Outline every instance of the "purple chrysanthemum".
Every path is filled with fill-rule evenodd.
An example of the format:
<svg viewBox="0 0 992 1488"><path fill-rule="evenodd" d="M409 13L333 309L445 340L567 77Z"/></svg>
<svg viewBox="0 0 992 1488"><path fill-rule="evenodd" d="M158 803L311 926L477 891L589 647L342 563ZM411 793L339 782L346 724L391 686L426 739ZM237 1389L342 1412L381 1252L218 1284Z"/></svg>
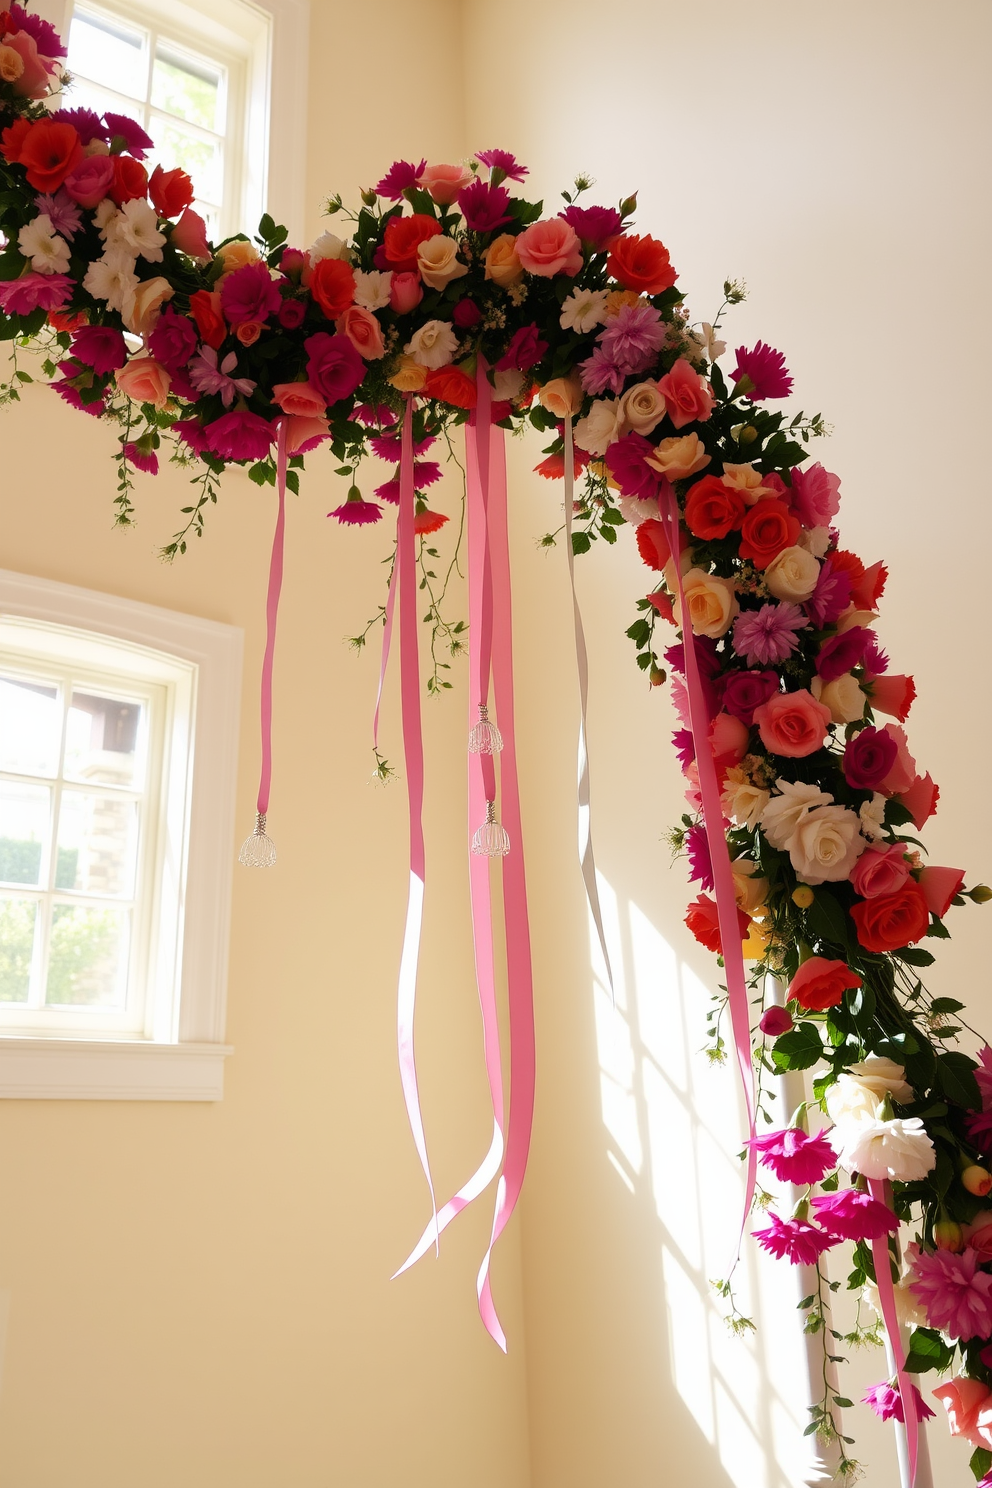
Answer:
<svg viewBox="0 0 992 1488"><path fill-rule="evenodd" d="M992 1335L992 1276L980 1269L978 1253L969 1246L957 1254L947 1250L923 1251L914 1242L906 1249L913 1277L909 1289L926 1310L929 1324L962 1341Z"/></svg>
<svg viewBox="0 0 992 1488"><path fill-rule="evenodd" d="M752 1139L750 1143L758 1153L759 1161L770 1169L778 1179L800 1185L816 1183L836 1167L837 1159L835 1149L823 1134L811 1136L797 1128L788 1128Z"/></svg>
<svg viewBox="0 0 992 1488"><path fill-rule="evenodd" d="M744 394L754 402L772 398L785 398L791 392L793 381L786 368L783 354L759 340L751 350L741 347L736 349L737 363L731 375L736 383L746 377L751 385Z"/></svg>
<svg viewBox="0 0 992 1488"><path fill-rule="evenodd" d="M345 525L364 525L376 523L382 519L382 509L374 503L350 497L342 505L327 514Z"/></svg>
<svg viewBox="0 0 992 1488"><path fill-rule="evenodd" d="M117 138L123 139L125 151L139 161L145 159L147 151L154 148L154 140L129 116L111 112L106 112L104 118L111 141Z"/></svg>
<svg viewBox="0 0 992 1488"><path fill-rule="evenodd" d="M38 213L47 215L52 224L53 231L68 239L72 238L82 225L82 212L63 186L53 194L40 194L34 199Z"/></svg>
<svg viewBox="0 0 992 1488"><path fill-rule="evenodd" d="M695 825L686 833L685 844L690 866L690 882L698 882L705 893L714 890L714 879L711 858L705 830L701 825Z"/></svg>
<svg viewBox="0 0 992 1488"><path fill-rule="evenodd" d="M894 1419L900 1423L904 1422L904 1411L902 1398L899 1389L887 1380L870 1387L862 1397L862 1403L869 1405L874 1412L883 1421ZM910 1385L915 1398L918 1419L923 1420L934 1417L935 1413L925 1402L916 1386Z"/></svg>
<svg viewBox="0 0 992 1488"><path fill-rule="evenodd" d="M867 1194L851 1188L813 1197L812 1201L819 1224L828 1232L840 1238L860 1241L879 1238L888 1233L896 1233L899 1228L899 1220L889 1207Z"/></svg>
<svg viewBox="0 0 992 1488"><path fill-rule="evenodd" d="M424 158L418 165L402 160L394 162L387 173L374 187L377 194L393 201L399 201L406 190L416 187L417 181L426 169L427 163Z"/></svg>
<svg viewBox="0 0 992 1488"><path fill-rule="evenodd" d="M751 1233L762 1247L777 1258L787 1258L793 1264L814 1265L824 1251L837 1243L835 1238L805 1221L797 1219L782 1220L771 1212L769 1227Z"/></svg>
<svg viewBox="0 0 992 1488"><path fill-rule="evenodd" d="M836 620L849 604L852 586L849 574L833 566L830 555L821 566L816 586L812 595L805 603L805 608L817 629L822 629Z"/></svg>
<svg viewBox="0 0 992 1488"><path fill-rule="evenodd" d="M589 358L579 364L581 381L584 391L596 396L608 390L618 395L623 391L624 376L604 352L600 346L596 346Z"/></svg>
<svg viewBox="0 0 992 1488"><path fill-rule="evenodd" d="M153 451L143 452L136 443L125 443L124 448L124 454L128 463L138 470L153 475L158 475L159 465L157 454Z"/></svg>
<svg viewBox="0 0 992 1488"><path fill-rule="evenodd" d="M480 163L486 165L492 170L500 170L505 177L520 182L529 174L529 168L517 162L512 153L499 149L492 149L476 153L476 158Z"/></svg>
<svg viewBox="0 0 992 1488"><path fill-rule="evenodd" d="M611 317L599 338L599 345L604 356L625 376L646 371L656 361L658 352L665 342L667 329L659 311L654 306L624 305L615 316Z"/></svg>
<svg viewBox="0 0 992 1488"><path fill-rule="evenodd" d="M758 609L741 612L734 625L733 646L736 654L742 656L749 666L776 665L786 660L798 647L797 632L806 626L808 620L799 607L787 601L775 604L765 604Z"/></svg>

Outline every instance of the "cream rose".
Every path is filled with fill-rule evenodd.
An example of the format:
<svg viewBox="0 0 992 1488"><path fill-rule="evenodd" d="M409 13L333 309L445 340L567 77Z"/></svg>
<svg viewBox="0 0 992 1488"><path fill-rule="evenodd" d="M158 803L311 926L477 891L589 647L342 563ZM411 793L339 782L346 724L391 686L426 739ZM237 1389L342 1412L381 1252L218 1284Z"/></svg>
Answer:
<svg viewBox="0 0 992 1488"><path fill-rule="evenodd" d="M837 1127L849 1125L863 1119L875 1119L881 1099L872 1089L845 1073L840 1075L834 1084L827 1090L825 1098L828 1115Z"/></svg>
<svg viewBox="0 0 992 1488"><path fill-rule="evenodd" d="M831 804L834 797L821 791L817 786L800 782L791 782L780 777L775 783L778 794L771 797L761 817L760 826L770 844L779 850L788 851L800 822L813 809Z"/></svg>
<svg viewBox="0 0 992 1488"><path fill-rule="evenodd" d="M592 455L603 456L607 450L620 436L620 406L618 400L611 398L594 401L588 414L577 422L574 433L575 444Z"/></svg>
<svg viewBox="0 0 992 1488"><path fill-rule="evenodd" d="M846 673L828 683L824 683L822 678L814 676L811 686L812 695L830 709L832 722L842 724L859 721L864 715L866 698L859 683L852 673Z"/></svg>
<svg viewBox="0 0 992 1488"><path fill-rule="evenodd" d="M441 290L451 281L468 273L468 266L457 259L457 242L443 234L439 234L419 244L417 259L420 277L431 288Z"/></svg>
<svg viewBox="0 0 992 1488"><path fill-rule="evenodd" d="M127 292L124 297L122 314L127 328L136 335L147 336L158 321L162 305L173 298L175 290L164 277L158 276L139 282L133 292Z"/></svg>
<svg viewBox="0 0 992 1488"><path fill-rule="evenodd" d="M724 463L722 478L726 485L738 491L745 504L754 506L759 500L777 497L780 493L773 488L764 485L762 475L747 464Z"/></svg>
<svg viewBox="0 0 992 1488"><path fill-rule="evenodd" d="M721 806L724 814L738 825L753 830L757 825L770 799L770 793L754 784L740 767L734 766L725 772Z"/></svg>
<svg viewBox="0 0 992 1488"><path fill-rule="evenodd" d="M820 573L820 565L814 557L799 546L792 546L781 551L766 568L764 575L766 587L775 598L800 605L810 598L816 587Z"/></svg>
<svg viewBox="0 0 992 1488"><path fill-rule="evenodd" d="M666 414L666 405L656 382L646 381L637 384L627 390L620 399L620 419L622 427L647 436Z"/></svg>
<svg viewBox="0 0 992 1488"><path fill-rule="evenodd" d="M864 1089L871 1091L880 1100L887 1094L899 1104L904 1105L912 1101L914 1092L912 1086L905 1080L906 1068L892 1060L879 1056L870 1056L864 1060L850 1066L845 1077L856 1081Z"/></svg>
<svg viewBox="0 0 992 1488"><path fill-rule="evenodd" d="M569 377L553 379L543 386L539 393L539 403L558 419L571 418L581 408L584 396L579 375L573 372Z"/></svg>
<svg viewBox="0 0 992 1488"><path fill-rule="evenodd" d="M250 241L243 239L235 239L225 244L216 251L215 262L220 263L223 277L237 269L251 263L258 262L260 257L258 251Z"/></svg>
<svg viewBox="0 0 992 1488"><path fill-rule="evenodd" d="M415 333L404 349L416 362L430 370L435 370L451 362L457 347L457 338L449 322L434 319L426 322Z"/></svg>
<svg viewBox="0 0 992 1488"><path fill-rule="evenodd" d="M885 1121L862 1119L836 1128L828 1135L837 1152L839 1164L850 1172L857 1172L869 1179L909 1182L921 1179L934 1168L936 1161L934 1146L920 1118L896 1119Z"/></svg>
<svg viewBox="0 0 992 1488"><path fill-rule="evenodd" d="M645 462L672 481L685 478L701 470L711 462L711 457L706 451L697 434L691 433L686 435L662 439L652 454L645 457Z"/></svg>
<svg viewBox="0 0 992 1488"><path fill-rule="evenodd" d="M867 844L860 831L860 822L856 812L835 804L817 807L809 812L800 820L792 837L789 850L791 862L800 880L811 885L845 880Z"/></svg>
<svg viewBox="0 0 992 1488"><path fill-rule="evenodd" d="M716 639L724 635L731 625L739 610L739 605L731 580L708 574L697 568L692 568L683 577L683 588L692 628L695 633ZM682 628L679 598L673 599L673 610L677 625Z"/></svg>
<svg viewBox="0 0 992 1488"><path fill-rule="evenodd" d="M854 627L869 628L878 620L878 613L868 610L860 610L852 606L837 619L837 633L842 633Z"/></svg>
<svg viewBox="0 0 992 1488"><path fill-rule="evenodd" d="M518 283L523 277L524 270L516 251L516 238L510 234L502 234L490 244L485 254L485 278L491 280L502 288L507 289Z"/></svg>

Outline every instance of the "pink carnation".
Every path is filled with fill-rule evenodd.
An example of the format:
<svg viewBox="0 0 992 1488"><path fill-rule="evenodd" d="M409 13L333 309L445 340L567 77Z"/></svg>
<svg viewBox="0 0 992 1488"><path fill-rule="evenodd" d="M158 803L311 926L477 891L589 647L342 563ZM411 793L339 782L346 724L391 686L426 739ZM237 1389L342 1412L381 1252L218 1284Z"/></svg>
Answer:
<svg viewBox="0 0 992 1488"><path fill-rule="evenodd" d="M914 1243L906 1247L913 1278L908 1287L925 1308L930 1325L948 1333L951 1337L963 1341L976 1337L987 1338L992 1332L992 1275L979 1269L979 1256L973 1248L967 1247L957 1254L947 1250L923 1251Z"/></svg>
<svg viewBox="0 0 992 1488"><path fill-rule="evenodd" d="M206 426L208 447L222 459L240 461L265 459L275 438L275 425L245 409L235 409Z"/></svg>
<svg viewBox="0 0 992 1488"><path fill-rule="evenodd" d="M263 323L281 307L282 299L277 283L272 279L267 265L260 261L247 264L227 275L220 285L221 304L226 318L232 327L248 322Z"/></svg>
<svg viewBox="0 0 992 1488"><path fill-rule="evenodd" d="M860 1241L874 1239L899 1230L899 1220L890 1208L867 1194L851 1188L813 1197L812 1201L818 1222L824 1230L840 1239Z"/></svg>
<svg viewBox="0 0 992 1488"><path fill-rule="evenodd" d="M882 1381L868 1389L862 1397L862 1403L868 1404L877 1416L885 1422L891 1418L904 1423L904 1408L900 1390L889 1381ZM916 1385L910 1385L915 1400L918 1420L925 1420L932 1417L936 1414L924 1401Z"/></svg>
<svg viewBox="0 0 992 1488"><path fill-rule="evenodd" d="M792 510L807 529L829 526L832 518L838 513L840 502L840 478L826 471L819 462L806 469L798 467L791 471L792 488L791 495Z"/></svg>
<svg viewBox="0 0 992 1488"><path fill-rule="evenodd" d="M736 383L746 377L752 386L744 395L755 402L773 398L785 398L791 392L793 381L786 368L783 354L760 341L750 350L740 346L736 352L737 362L731 374Z"/></svg>
<svg viewBox="0 0 992 1488"><path fill-rule="evenodd" d="M778 1179L801 1185L817 1183L829 1172L833 1171L837 1164L836 1152L824 1134L811 1136L797 1128L789 1128L754 1138L749 1144L757 1151L760 1161L772 1171Z"/></svg>
<svg viewBox="0 0 992 1488"><path fill-rule="evenodd" d="M606 462L624 497L643 499L657 496L660 478L658 471L647 464L647 457L654 453L654 446L643 435L633 432L611 444L606 453Z"/></svg>
<svg viewBox="0 0 992 1488"><path fill-rule="evenodd" d="M782 1220L772 1212L768 1228L751 1232L762 1247L777 1258L788 1258L792 1264L814 1265L824 1251L837 1243L836 1238L827 1234L822 1230L799 1219Z"/></svg>
<svg viewBox="0 0 992 1488"><path fill-rule="evenodd" d="M0 308L8 315L26 316L40 308L47 312L61 308L71 296L74 288L73 280L69 276L59 273L43 274L31 271L13 280L0 282Z"/></svg>

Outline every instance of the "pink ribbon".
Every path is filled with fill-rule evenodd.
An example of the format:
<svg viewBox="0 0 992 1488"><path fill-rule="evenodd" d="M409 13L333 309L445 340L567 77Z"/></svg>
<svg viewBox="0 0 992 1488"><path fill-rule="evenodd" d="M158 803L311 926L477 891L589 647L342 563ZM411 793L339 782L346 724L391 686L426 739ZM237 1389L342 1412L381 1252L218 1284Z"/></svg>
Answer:
<svg viewBox="0 0 992 1488"><path fill-rule="evenodd" d="M680 561L679 512L673 485L663 478L659 495L661 518L675 572L681 616L690 725L697 764L704 827L711 860L732 1030L746 1105L750 1140L747 1150L746 1190L736 1255L739 1260L742 1239L756 1188L757 1151L755 1145L756 1090L751 1053L749 1004L734 885L726 839L720 789L710 739L710 718L697 659L695 638L685 597Z"/></svg>
<svg viewBox="0 0 992 1488"><path fill-rule="evenodd" d="M277 481L278 511L271 553L266 608L267 635L261 675L261 697L260 714L261 736L261 763L257 805L258 815L264 817L267 813L270 793L272 766L272 688L278 612L283 577L284 557L286 482L287 466L287 419L279 419L277 427Z"/></svg>
<svg viewBox="0 0 992 1488"><path fill-rule="evenodd" d="M898 1386L902 1400L909 1461L909 1488L915 1484L919 1449L919 1421L915 1390L905 1370L905 1359L896 1304L887 1234L872 1240L871 1247L881 1310L897 1375ZM892 1184L883 1180L869 1180L869 1189L872 1197L892 1211Z"/></svg>

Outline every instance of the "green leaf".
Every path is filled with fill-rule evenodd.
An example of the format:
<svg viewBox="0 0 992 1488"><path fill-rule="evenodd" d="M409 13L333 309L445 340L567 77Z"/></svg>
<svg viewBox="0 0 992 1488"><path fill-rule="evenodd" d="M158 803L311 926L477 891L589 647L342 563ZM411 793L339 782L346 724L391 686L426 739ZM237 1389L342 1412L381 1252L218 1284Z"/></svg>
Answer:
<svg viewBox="0 0 992 1488"><path fill-rule="evenodd" d="M816 1025L810 1022L804 1022L779 1038L772 1047L772 1058L779 1071L790 1069L795 1070L803 1070L817 1063L824 1053L823 1045L819 1031Z"/></svg>
<svg viewBox="0 0 992 1488"><path fill-rule="evenodd" d="M934 964L935 958L931 953L918 947L906 947L893 952L896 958L912 966L924 968Z"/></svg>
<svg viewBox="0 0 992 1488"><path fill-rule="evenodd" d="M975 1477L979 1481L986 1476L992 1467L992 1452L979 1446L974 1452L969 1461L969 1465Z"/></svg>
<svg viewBox="0 0 992 1488"><path fill-rule="evenodd" d="M828 890L818 886L814 891L814 901L807 911L807 921L810 931L820 939L826 940L841 947L847 946L849 937L848 932L847 917L837 898Z"/></svg>
<svg viewBox="0 0 992 1488"><path fill-rule="evenodd" d="M600 521L604 523L619 527L624 525L625 519L619 511L611 507L607 507L601 512Z"/></svg>
<svg viewBox="0 0 992 1488"><path fill-rule="evenodd" d="M250 467L248 471L249 479L253 481L256 485L262 486L267 482L268 476L268 466L264 461L260 461Z"/></svg>
<svg viewBox="0 0 992 1488"><path fill-rule="evenodd" d="M916 1373L927 1372L934 1369L942 1371L948 1368L953 1358L953 1350L946 1345L938 1332L930 1328L916 1327L910 1335L910 1348L905 1367L909 1372Z"/></svg>
<svg viewBox="0 0 992 1488"><path fill-rule="evenodd" d="M938 997L933 999L931 1006L931 1013L936 1016L953 1013L962 1010L966 1006L962 1002L950 997Z"/></svg>
<svg viewBox="0 0 992 1488"><path fill-rule="evenodd" d="M591 545L591 541L589 535L583 532L573 532L571 538L573 555L577 556L589 552Z"/></svg>
<svg viewBox="0 0 992 1488"><path fill-rule="evenodd" d="M974 1073L976 1066L974 1061L960 1051L945 1051L936 1056L936 1080L946 1098L967 1109L981 1110L982 1099Z"/></svg>

